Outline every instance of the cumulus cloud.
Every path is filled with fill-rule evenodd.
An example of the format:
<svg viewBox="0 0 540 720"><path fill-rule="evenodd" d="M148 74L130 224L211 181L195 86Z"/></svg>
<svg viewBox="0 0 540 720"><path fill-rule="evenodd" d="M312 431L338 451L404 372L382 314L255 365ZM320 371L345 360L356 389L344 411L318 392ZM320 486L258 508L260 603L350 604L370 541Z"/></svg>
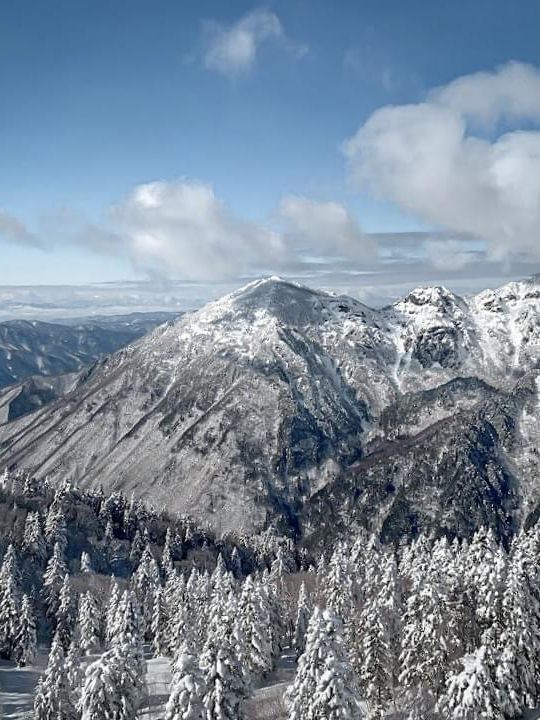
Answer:
<svg viewBox="0 0 540 720"><path fill-rule="evenodd" d="M458 78L447 85L433 90L429 96L430 100L452 109L461 114L478 120L488 125L493 124L502 119L509 121L529 119L540 120L540 69L524 63L510 62L493 72L479 72Z"/></svg>
<svg viewBox="0 0 540 720"><path fill-rule="evenodd" d="M137 268L151 274L171 275L190 280L219 281L249 273L261 273L269 270L283 272L299 268L312 258L329 259L339 256L358 259L372 258L374 254L374 241L362 233L357 223L344 206L333 202L319 202L305 197L289 196L283 199L276 215L276 228L242 220L234 216L216 196L210 185L187 180L173 182L154 182L137 186L124 200L110 210L108 225L87 227L79 236L82 241L99 252L113 252L128 256Z"/></svg>
<svg viewBox="0 0 540 720"><path fill-rule="evenodd" d="M375 246L372 239L362 232L356 220L344 206L335 202L319 202L309 198L291 195L286 197L280 202L279 215L290 238L294 242L302 249L312 255L333 253L344 257L359 257L364 256L373 257L375 253Z"/></svg>
<svg viewBox="0 0 540 720"><path fill-rule="evenodd" d="M206 41L203 57L203 63L207 69L216 71L228 76L236 76L251 70L255 64L259 48L264 43L271 40L278 41L299 56L303 55L306 50L305 46L299 46L292 43L287 37L280 21L276 14L264 9L257 9L243 17L234 24L227 26L214 22L208 23L205 28Z"/></svg>
<svg viewBox="0 0 540 720"><path fill-rule="evenodd" d="M518 250L540 258L540 133L529 126L540 121L540 72L535 67L511 62L492 73L479 73L463 77L431 92L425 102L413 105L391 106L378 109L344 146L352 174L359 182L427 222L454 233L488 241L494 257L505 258ZM477 131L478 123L500 124L511 120L524 122L523 129L517 128L488 139Z"/></svg>
<svg viewBox="0 0 540 720"><path fill-rule="evenodd" d="M375 259L375 241L363 233L355 219L344 206L335 202L320 202L301 196L286 196L269 223L250 222L235 216L217 196L209 184L186 179L173 181L156 181L135 186L126 197L108 209L100 221L90 222L67 208L39 218L36 235L29 233L24 224L13 216L0 213L0 240L5 238L34 244L45 249L79 246L98 254L125 258L140 272L155 278L218 283L271 272L297 273L354 259L359 266Z"/></svg>
<svg viewBox="0 0 540 720"><path fill-rule="evenodd" d="M193 181L180 180L175 182L153 182L135 187L125 200L114 207L110 213L111 230L103 232L88 231L86 242L90 244L96 242L106 250L108 241L116 251L128 255L136 266L146 271L161 274L174 273L188 279L213 280L236 276L248 267L262 266L270 262L279 262L284 255L284 246L281 238L277 233L234 217L216 196L211 186Z"/></svg>

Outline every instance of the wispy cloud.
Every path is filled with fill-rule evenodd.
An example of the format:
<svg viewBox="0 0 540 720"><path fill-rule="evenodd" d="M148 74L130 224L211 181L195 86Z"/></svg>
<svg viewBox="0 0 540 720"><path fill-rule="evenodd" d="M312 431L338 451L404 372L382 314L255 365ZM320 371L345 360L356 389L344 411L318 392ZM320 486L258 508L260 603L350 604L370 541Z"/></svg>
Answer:
<svg viewBox="0 0 540 720"><path fill-rule="evenodd" d="M463 77L430 93L424 102L412 105L390 106L377 110L343 146L353 177L363 186L367 186L423 220L453 233L483 240L489 244L493 257L503 259L520 251L540 259L540 132L529 127L540 122L540 69L518 63L510 63L491 73L479 73ZM513 130L491 139L485 137L486 124L496 127L512 121ZM484 129L483 135L478 132L481 125Z"/></svg>
<svg viewBox="0 0 540 720"><path fill-rule="evenodd" d="M28 229L28 227L21 220L9 213L0 210L0 239L9 242L19 244L34 246L38 246L41 244L36 235Z"/></svg>
<svg viewBox="0 0 540 720"><path fill-rule="evenodd" d="M265 9L256 9L229 26L213 21L205 23L204 29L204 40L203 63L206 68L220 73L229 77L234 77L248 72L255 66L259 49L265 43L273 41L291 52L295 57L300 57L307 52L307 47L295 43L287 37L281 22L276 14Z"/></svg>

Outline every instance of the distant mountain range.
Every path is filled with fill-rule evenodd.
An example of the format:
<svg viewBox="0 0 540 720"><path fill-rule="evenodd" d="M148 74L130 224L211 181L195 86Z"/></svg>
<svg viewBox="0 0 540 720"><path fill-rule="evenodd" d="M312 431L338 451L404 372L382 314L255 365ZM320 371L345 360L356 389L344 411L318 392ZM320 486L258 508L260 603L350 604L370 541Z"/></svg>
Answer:
<svg viewBox="0 0 540 720"><path fill-rule="evenodd" d="M349 297L327 294L275 278L258 281L160 328L102 360L62 389L63 397L0 427L0 466L19 466L53 478L74 477L81 483L133 491L160 504L196 515L221 530L253 530L274 524L313 543L332 535L353 534L363 526L392 538L424 529L468 533L481 524L492 526L502 537L540 512L538 407L540 400L540 279L536 277L464 299L441 287L417 289L393 305L376 311Z"/></svg>
<svg viewBox="0 0 540 720"><path fill-rule="evenodd" d="M134 313L129 315L66 320L49 323L36 321L16 320L0 322L0 421L14 418L46 403L73 388L80 371L100 358L139 338L157 325L177 316L169 313Z"/></svg>

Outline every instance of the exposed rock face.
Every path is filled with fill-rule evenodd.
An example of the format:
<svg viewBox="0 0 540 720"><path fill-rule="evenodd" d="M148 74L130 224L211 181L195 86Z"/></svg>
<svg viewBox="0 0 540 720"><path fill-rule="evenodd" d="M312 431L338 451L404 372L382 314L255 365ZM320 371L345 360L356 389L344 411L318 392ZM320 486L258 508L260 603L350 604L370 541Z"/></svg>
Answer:
<svg viewBox="0 0 540 720"><path fill-rule="evenodd" d="M465 300L442 288L419 289L391 307L376 311L348 297L336 297L273 278L259 281L163 328L98 363L64 398L0 428L0 466L16 464L53 477L73 474L81 483L133 490L169 507L198 515L224 530L254 530L272 522L316 540L318 533L353 532L358 525L375 528L392 537L426 527L464 532L485 521L507 535L538 503L533 446L538 391L534 372L540 358L540 283L535 278Z"/></svg>

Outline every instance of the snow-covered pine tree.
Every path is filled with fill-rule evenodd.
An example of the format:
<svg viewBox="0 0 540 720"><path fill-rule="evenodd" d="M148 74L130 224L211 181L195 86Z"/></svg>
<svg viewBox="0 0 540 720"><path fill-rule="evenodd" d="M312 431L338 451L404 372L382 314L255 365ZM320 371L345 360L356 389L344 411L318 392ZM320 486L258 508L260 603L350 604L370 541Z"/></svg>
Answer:
<svg viewBox="0 0 540 720"><path fill-rule="evenodd" d="M403 612L403 587L396 559L395 552L385 552L381 558L381 580L380 591L377 598L382 622L385 629L392 676L392 684L396 687L400 670L401 634L402 630L401 623Z"/></svg>
<svg viewBox="0 0 540 720"><path fill-rule="evenodd" d="M164 577L167 578L170 574L174 572L174 565L172 555L172 536L170 526L167 530L161 560L161 565Z"/></svg>
<svg viewBox="0 0 540 720"><path fill-rule="evenodd" d="M146 545L138 567L132 577L132 586L141 607L143 635L146 639L151 640L151 628L155 597L157 591L161 584L159 569L150 549L149 545Z"/></svg>
<svg viewBox="0 0 540 720"><path fill-rule="evenodd" d="M354 686L350 682L352 674L347 658L330 651L327 655L324 662L324 669L316 685L315 692L309 707L309 720L361 720L362 714L358 698L354 692Z"/></svg>
<svg viewBox="0 0 540 720"><path fill-rule="evenodd" d="M163 591L164 617L165 627L164 636L166 654L170 656L174 656L180 644L184 638L183 631L187 616L186 600L185 596L186 592L186 584L183 575L179 576L174 570L167 577ZM194 632L191 637L194 639Z"/></svg>
<svg viewBox="0 0 540 720"><path fill-rule="evenodd" d="M330 609L322 611L315 606L308 628L305 652L300 656L294 682L286 693L286 703L288 707L288 720L336 720L340 717L344 720L361 720L362 715L358 702L355 678L349 659L349 654L344 642L341 619Z"/></svg>
<svg viewBox="0 0 540 720"><path fill-rule="evenodd" d="M231 570L235 577L235 578L239 579L242 575L242 564L240 555L237 547L235 545L231 554Z"/></svg>
<svg viewBox="0 0 540 720"><path fill-rule="evenodd" d="M59 543L55 543L52 555L47 565L43 578L43 593L47 609L47 614L49 619L53 620L57 613L59 605L61 591L67 571L67 567L64 561L62 549Z"/></svg>
<svg viewBox="0 0 540 720"><path fill-rule="evenodd" d="M285 609L286 600L281 591L280 586L276 584L271 575L266 569L262 574L261 583L261 593L265 596L265 600L269 615L269 621L271 636L272 657L279 657L281 651L285 644L285 638L287 631L287 618L289 614Z"/></svg>
<svg viewBox="0 0 540 720"><path fill-rule="evenodd" d="M304 582L302 582L298 596L296 617L293 641L293 645L297 660L304 651L306 643L306 636L312 609Z"/></svg>
<svg viewBox="0 0 540 720"><path fill-rule="evenodd" d="M60 504L55 501L49 508L45 522L45 538L49 547L52 548L57 544L59 545L62 555L65 553L67 546L67 527L64 512Z"/></svg>
<svg viewBox="0 0 540 720"><path fill-rule="evenodd" d="M122 657L127 658L134 668L134 675L137 679L136 693L141 697L144 692L145 685L146 667L141 629L141 620L138 610L138 603L132 592L126 590L121 599L118 606L116 630L113 637L113 648L117 648Z"/></svg>
<svg viewBox="0 0 540 720"><path fill-rule="evenodd" d="M22 598L20 613L16 629L14 655L18 666L22 667L30 665L34 662L37 650L36 623L31 600L25 593Z"/></svg>
<svg viewBox="0 0 540 720"><path fill-rule="evenodd" d="M386 709L393 696L393 665L388 643L387 628L382 610L385 597L381 594L373 597L365 604L360 618L361 636L361 654L358 665L363 697L368 701L370 708L370 717L383 717Z"/></svg>
<svg viewBox="0 0 540 720"><path fill-rule="evenodd" d="M106 652L86 669L84 682L78 707L80 715L80 720L136 720L140 702L140 696L136 690L138 682L135 672L135 667L128 656L123 655L120 647L116 647Z"/></svg>
<svg viewBox="0 0 540 720"><path fill-rule="evenodd" d="M206 710L206 720L242 720L240 704L245 697L245 685L240 665L236 658L235 649L229 639L224 639L214 656L210 658L208 654L206 655L205 692L203 703Z"/></svg>
<svg viewBox="0 0 540 720"><path fill-rule="evenodd" d="M38 512L29 512L26 518L22 547L25 554L32 557L40 566L46 560L47 554L46 544L41 527L40 517Z"/></svg>
<svg viewBox="0 0 540 720"><path fill-rule="evenodd" d="M93 572L93 570L90 556L87 552L83 551L81 554L80 563L80 572L83 574L89 574Z"/></svg>
<svg viewBox="0 0 540 720"><path fill-rule="evenodd" d="M16 643L19 627L20 600L19 573L14 548L10 545L4 559L0 573L0 654L6 659L13 659L16 649Z"/></svg>
<svg viewBox="0 0 540 720"><path fill-rule="evenodd" d="M330 609L336 614L345 622L351 617L354 605L353 594L352 579L348 562L348 554L346 546L342 543L338 543L335 548L330 560L327 574L324 583L324 595L326 607Z"/></svg>
<svg viewBox="0 0 540 720"><path fill-rule="evenodd" d="M189 642L184 642L180 647L175 661L172 686L166 709L165 720L206 720L206 712L204 704L206 689L204 678L197 659Z"/></svg>
<svg viewBox="0 0 540 720"><path fill-rule="evenodd" d="M169 642L167 617L164 594L162 589L159 585L154 596L154 605L151 625L152 645L155 656L169 655Z"/></svg>
<svg viewBox="0 0 540 720"><path fill-rule="evenodd" d="M507 700L502 702L502 711L510 717L520 714L525 707L535 707L537 696L537 681L535 675L536 660L540 652L535 606L535 602L521 556L517 554L512 557L508 570L507 582L502 601L503 629L499 642L500 662L497 671L497 683L500 691Z"/></svg>
<svg viewBox="0 0 540 720"><path fill-rule="evenodd" d="M66 664L68 672L68 679L72 694L74 704L76 705L80 694L82 680L84 676L84 672L82 667L80 658L81 654L81 650L78 637L74 635L71 641L66 657Z"/></svg>
<svg viewBox="0 0 540 720"><path fill-rule="evenodd" d="M449 663L449 649L452 645L448 637L449 628L444 610L447 605L441 578L422 569L423 562L415 566L412 577L413 585L408 600L403 624L400 683L405 691L409 706L414 708L420 717L431 712L440 693L445 686L445 682L450 670Z"/></svg>
<svg viewBox="0 0 540 720"><path fill-rule="evenodd" d="M126 591L118 604L115 631L112 637L112 647L87 668L78 709L81 715L81 720L135 720L145 691L146 664L144 660L141 636L139 630L140 621L135 607L136 602L130 592Z"/></svg>
<svg viewBox="0 0 540 720"><path fill-rule="evenodd" d="M75 606L71 591L70 576L66 574L60 592L58 606L55 619L55 628L56 636L62 644L64 650L66 653L71 641L75 625L76 616L75 611Z"/></svg>
<svg viewBox="0 0 540 720"><path fill-rule="evenodd" d="M79 608L77 625L80 631L80 647L82 652L86 655L96 653L100 645L101 633L101 612L98 604L92 592L88 591L80 596L79 601Z"/></svg>
<svg viewBox="0 0 540 720"><path fill-rule="evenodd" d="M110 645L117 629L116 625L118 608L121 595L118 583L115 577L113 575L110 585L109 599L106 612L105 623L105 638L107 645Z"/></svg>
<svg viewBox="0 0 540 720"><path fill-rule="evenodd" d="M449 677L445 691L438 701L436 711L442 719L451 718L455 720L505 720L498 704L499 694L493 682L486 658L486 648L482 645L474 654L463 659L463 669Z"/></svg>
<svg viewBox="0 0 540 720"><path fill-rule="evenodd" d="M272 654L270 616L266 595L261 589L260 584L254 582L252 576L248 576L244 583L238 605L234 632L237 643L238 656L245 672L250 681L259 680L267 674L272 668Z"/></svg>
<svg viewBox="0 0 540 720"><path fill-rule="evenodd" d="M204 701L208 720L241 720L240 704L246 693L245 676L236 657L237 652L234 642L233 627L234 623L235 603L234 593L230 590L227 596L222 593L225 586L219 585L214 590L210 611L212 620L209 625L207 637L201 658L201 669L204 674L206 691Z"/></svg>
<svg viewBox="0 0 540 720"><path fill-rule="evenodd" d="M145 550L145 543L142 535L139 529L136 529L134 537L131 544L130 553L129 559L135 569L139 564L143 554Z"/></svg>
<svg viewBox="0 0 540 720"><path fill-rule="evenodd" d="M68 674L68 669L65 659L63 647L59 638L55 635L52 642L47 667L38 686L34 703L34 720L75 720L77 716L75 708L73 704Z"/></svg>

